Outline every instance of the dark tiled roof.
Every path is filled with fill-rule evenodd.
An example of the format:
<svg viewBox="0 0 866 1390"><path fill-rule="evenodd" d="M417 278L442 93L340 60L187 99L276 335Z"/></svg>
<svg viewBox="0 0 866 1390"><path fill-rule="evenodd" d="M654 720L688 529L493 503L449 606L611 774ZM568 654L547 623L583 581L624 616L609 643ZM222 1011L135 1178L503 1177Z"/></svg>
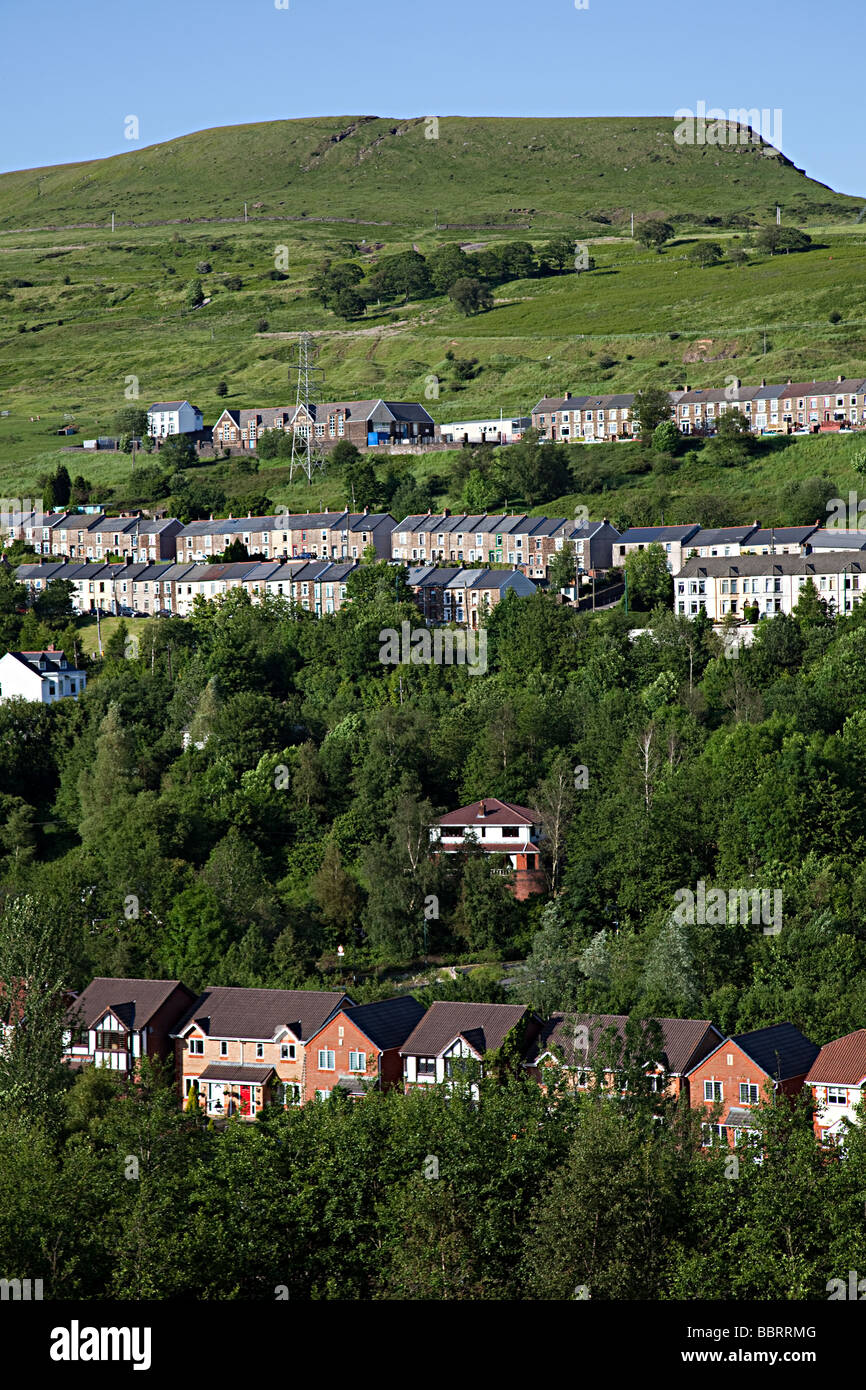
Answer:
<svg viewBox="0 0 866 1390"><path fill-rule="evenodd" d="M127 979L123 978L97 977L85 988L69 1011L82 1026L90 1028L111 1008L129 1029L138 1030L145 1026L175 989L181 988L192 1000L192 993L177 980Z"/></svg>
<svg viewBox="0 0 866 1390"><path fill-rule="evenodd" d="M382 1051L402 1045L425 1014L424 1006L411 995L358 1006L346 1010L346 1017L359 1027L368 1038Z"/></svg>
<svg viewBox="0 0 866 1390"><path fill-rule="evenodd" d="M542 1031L527 1053L527 1062L532 1063L554 1046L561 1049L565 1063L570 1066L592 1063L600 1050L604 1051L607 1030L613 1028L620 1041L624 1039L627 1016L556 1013L546 1022ZM684 1075L722 1041L722 1035L709 1020L660 1018L656 1021L661 1027L663 1055L646 1061L661 1061L672 1075ZM579 1027L587 1027L589 1034L589 1047L586 1053L574 1047L575 1031Z"/></svg>
<svg viewBox="0 0 866 1390"><path fill-rule="evenodd" d="M686 541L701 530L700 525L696 523L675 526L632 527L627 529L620 537L619 543L644 543L674 541Z"/></svg>
<svg viewBox="0 0 866 1390"><path fill-rule="evenodd" d="M528 1015L529 1011L525 1006L449 1001L435 1001L400 1049L402 1055L436 1056L460 1035L467 1039L479 1054L499 1048L512 1029Z"/></svg>
<svg viewBox="0 0 866 1390"><path fill-rule="evenodd" d="M814 1063L820 1051L800 1030L790 1023L783 1023L766 1028L734 1036L731 1040L738 1046L770 1076L775 1079L783 1080L807 1073Z"/></svg>
<svg viewBox="0 0 866 1390"><path fill-rule="evenodd" d="M689 545L695 547L712 544L737 543L743 542L754 532L758 529L757 523L731 527L702 529L690 538Z"/></svg>
<svg viewBox="0 0 866 1390"><path fill-rule="evenodd" d="M178 1025L174 1035L180 1035L193 1021L208 1036L214 1038L239 1038L255 1040L271 1040L281 1028L288 1027L295 1037L303 1041L311 1037L342 1004L352 1002L347 995L339 991L294 991L248 988L216 987L205 991Z"/></svg>

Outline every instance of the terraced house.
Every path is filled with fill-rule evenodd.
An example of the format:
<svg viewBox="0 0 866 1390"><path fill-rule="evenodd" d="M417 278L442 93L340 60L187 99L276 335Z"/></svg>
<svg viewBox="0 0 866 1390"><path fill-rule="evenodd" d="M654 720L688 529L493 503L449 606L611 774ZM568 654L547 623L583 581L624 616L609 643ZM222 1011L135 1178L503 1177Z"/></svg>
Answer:
<svg viewBox="0 0 866 1390"><path fill-rule="evenodd" d="M546 578L551 559L569 541L574 545L578 567L588 574L601 573L613 563L613 545L620 535L606 518L599 522L576 522L567 518L534 517L523 514L452 514L446 509L442 514L413 514L394 524L391 541L391 557L406 564L450 564L454 565L505 564L518 568L531 579Z"/></svg>
<svg viewBox="0 0 866 1390"><path fill-rule="evenodd" d="M223 552L229 543L239 539L249 552L270 559L311 558L360 560L371 544L380 558L390 558L393 518L388 513L326 511L302 514L278 513L271 516L223 519L193 522L180 530L176 538L176 556L178 560L203 560Z"/></svg>
<svg viewBox="0 0 866 1390"><path fill-rule="evenodd" d="M475 629L480 626L485 615L494 609L508 591L521 596L528 596L536 591L536 585L519 571L454 568L434 566L409 569L407 582L425 618L432 623L453 623Z"/></svg>
<svg viewBox="0 0 866 1390"><path fill-rule="evenodd" d="M693 617L703 608L714 623L729 615L743 620L747 609L760 618L771 617L779 613L790 614L797 603L804 585L810 580L833 612L848 613L859 603L866 592L866 554L855 558L844 552L812 553L805 556L793 554L743 555L737 558L689 559L675 578L675 606L678 613Z"/></svg>

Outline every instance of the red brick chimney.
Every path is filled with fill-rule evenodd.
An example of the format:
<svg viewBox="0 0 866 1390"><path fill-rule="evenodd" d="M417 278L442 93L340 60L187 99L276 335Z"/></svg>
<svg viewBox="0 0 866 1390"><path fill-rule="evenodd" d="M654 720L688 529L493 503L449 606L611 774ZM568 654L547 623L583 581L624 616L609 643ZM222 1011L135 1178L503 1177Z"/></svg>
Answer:
<svg viewBox="0 0 866 1390"><path fill-rule="evenodd" d="M484 817L486 814L486 803L484 799L481 799L479 806L480 806L479 813L480 817Z"/></svg>

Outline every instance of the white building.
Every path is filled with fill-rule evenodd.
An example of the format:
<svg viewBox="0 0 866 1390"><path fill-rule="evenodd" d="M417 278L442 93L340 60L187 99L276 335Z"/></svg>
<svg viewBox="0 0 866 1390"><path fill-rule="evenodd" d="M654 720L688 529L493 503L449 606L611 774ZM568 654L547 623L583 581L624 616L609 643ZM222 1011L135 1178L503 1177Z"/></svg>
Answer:
<svg viewBox="0 0 866 1390"><path fill-rule="evenodd" d="M76 698L85 690L87 679L85 671L70 666L62 652L51 647L44 651L26 652L7 652L0 660L0 704L16 698L47 704L68 697Z"/></svg>
<svg viewBox="0 0 866 1390"><path fill-rule="evenodd" d="M438 427L442 441L458 444L464 443L476 445L487 443L495 445L516 442L532 424L531 416L503 417L447 423Z"/></svg>
<svg viewBox="0 0 866 1390"><path fill-rule="evenodd" d="M805 1079L805 1086L811 1089L816 1108L814 1123L816 1136L823 1142L844 1142L847 1123L858 1124L858 1116L854 1108L862 1104L866 1082L866 1029L860 1029L824 1045Z"/></svg>
<svg viewBox="0 0 866 1390"><path fill-rule="evenodd" d="M693 617L703 608L711 620L716 622L730 615L742 621L746 608L756 609L759 620L779 613L790 614L798 602L802 588L810 579L832 613L850 613L866 594L866 555L857 556L841 551L805 555L787 554L744 554L738 557L690 558L675 577L674 605L677 613Z"/></svg>
<svg viewBox="0 0 866 1390"><path fill-rule="evenodd" d="M175 434L196 432L203 428L203 414L186 400L151 404L147 412L149 434L157 438Z"/></svg>

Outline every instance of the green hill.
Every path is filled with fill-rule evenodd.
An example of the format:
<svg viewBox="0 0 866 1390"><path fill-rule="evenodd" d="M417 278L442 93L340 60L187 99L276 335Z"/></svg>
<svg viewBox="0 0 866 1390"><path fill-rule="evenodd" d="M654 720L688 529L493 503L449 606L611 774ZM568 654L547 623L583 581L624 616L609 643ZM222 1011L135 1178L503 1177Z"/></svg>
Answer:
<svg viewBox="0 0 866 1390"><path fill-rule="evenodd" d="M216 128L102 160L9 173L0 177L0 227L37 227L106 221L113 211L121 223L238 217L246 200L254 218L329 217L418 226L439 223L526 223L546 227L593 212L617 222L632 212L678 216L746 210L766 215L780 202L789 214L841 213L859 204L804 176L781 154L760 143L731 146L685 146L675 143L673 118L440 118L436 129L426 117L403 120L358 116L321 118Z"/></svg>
<svg viewBox="0 0 866 1390"><path fill-rule="evenodd" d="M866 374L866 319L862 306L865 224L857 221L860 204L809 180L788 161L757 146L677 146L672 119L570 120L440 119L437 139L427 139L428 121L332 118L219 129L97 162L0 175L0 495L34 495L40 473L57 466L61 424L74 420L77 440L112 432L114 416L137 387L140 402L188 397L212 424L224 406L274 405L295 399L287 365L299 330L314 332L329 399L387 396L423 400L440 423L479 414L526 413L546 391L632 390L644 384L723 385L730 374L747 381ZM427 255L448 240L481 247L519 238L539 250L555 232L589 243L596 268L584 274L554 274L496 284L493 309L466 319L444 295L371 304L363 319L344 322L311 295L313 275L323 259L356 260L369 274L383 257L415 246ZM697 238L711 238L728 250L742 242L744 225L770 222L779 203L785 222L811 232L812 250L700 268L687 256ZM129 500L129 458L76 450L59 457L115 499ZM278 503L301 504L280 467L263 467L257 478L237 475L229 495L265 491ZM660 255L629 238L631 211L637 218L664 215L677 234ZM208 302L190 310L184 288L198 275ZM418 472L445 471L443 496L449 500L446 457L416 464ZM328 479L325 501L337 501L341 483ZM462 377L453 359L476 360ZM237 472L236 463L206 472Z"/></svg>

